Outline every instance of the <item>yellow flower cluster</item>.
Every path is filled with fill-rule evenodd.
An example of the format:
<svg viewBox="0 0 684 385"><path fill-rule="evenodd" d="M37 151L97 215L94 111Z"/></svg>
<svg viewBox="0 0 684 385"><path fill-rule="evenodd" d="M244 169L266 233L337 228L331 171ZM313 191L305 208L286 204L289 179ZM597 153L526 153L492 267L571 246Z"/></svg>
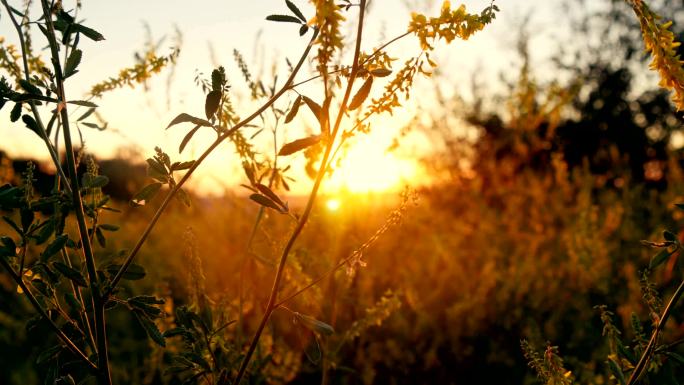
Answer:
<svg viewBox="0 0 684 385"><path fill-rule="evenodd" d="M95 85L91 88L90 95L94 97L101 97L103 93L128 85L132 87L136 84L145 83L154 74L158 73L166 66L174 63L179 53L179 50L174 50L170 55L160 57L150 50L143 59L139 63L132 67L122 69L117 77L112 77Z"/></svg>
<svg viewBox="0 0 684 385"><path fill-rule="evenodd" d="M680 60L680 56L676 54L677 47L681 44L675 40L673 32L669 30L672 22L661 23L657 22L662 18L650 10L648 6L643 2L639 0L632 0L630 2L639 20L646 49L653 57L650 68L658 72L661 78L659 85L666 89L674 91L673 100L678 110L684 109L684 70L683 66L684 62Z"/></svg>
<svg viewBox="0 0 684 385"><path fill-rule="evenodd" d="M458 9L452 11L450 1L444 1L439 17L431 17L429 18L422 14L412 13L409 31L415 34L420 39L421 47L425 50L432 50L435 40L442 39L449 43L457 37L466 40L473 34L481 30L495 17L495 12L499 9L494 5L486 8L480 15L467 13L465 5L461 5Z"/></svg>
<svg viewBox="0 0 684 385"><path fill-rule="evenodd" d="M0 68L8 72L10 76L18 82L19 79L21 79L21 70L19 64L20 56L15 45L11 44L5 44L5 38L0 36Z"/></svg>
<svg viewBox="0 0 684 385"><path fill-rule="evenodd" d="M335 50L343 48L343 40L340 28L341 23L345 20L334 0L312 0L316 10L316 17L308 24L313 24L319 29L320 33L317 43L319 44L318 55L318 65L321 72L327 72L327 66L334 54Z"/></svg>

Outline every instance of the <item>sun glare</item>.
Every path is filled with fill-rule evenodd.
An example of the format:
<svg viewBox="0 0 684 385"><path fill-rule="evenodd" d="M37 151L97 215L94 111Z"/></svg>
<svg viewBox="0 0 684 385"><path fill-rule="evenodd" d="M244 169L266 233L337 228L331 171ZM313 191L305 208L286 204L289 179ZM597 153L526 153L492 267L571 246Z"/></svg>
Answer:
<svg viewBox="0 0 684 385"><path fill-rule="evenodd" d="M338 191L343 190L356 193L363 192L380 192L399 189L405 184L415 181L418 176L418 166L415 160L398 158L393 154L386 151L387 145L374 140L367 140L372 138L368 137L355 144L344 157L339 165L335 170L331 178L327 183L327 188L332 191Z"/></svg>
<svg viewBox="0 0 684 385"><path fill-rule="evenodd" d="M341 204L340 200L332 198L326 201L326 207L329 211L334 212L338 210L341 206Z"/></svg>

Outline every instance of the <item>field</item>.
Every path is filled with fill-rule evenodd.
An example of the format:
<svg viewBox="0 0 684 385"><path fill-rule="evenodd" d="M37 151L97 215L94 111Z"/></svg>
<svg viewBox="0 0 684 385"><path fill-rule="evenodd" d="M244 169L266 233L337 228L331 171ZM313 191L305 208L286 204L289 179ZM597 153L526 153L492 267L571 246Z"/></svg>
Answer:
<svg viewBox="0 0 684 385"><path fill-rule="evenodd" d="M194 74L200 112L170 111L164 148L133 150L149 140L142 132L110 127L105 112L118 105L102 95L127 87L151 100L176 97L153 80L167 73L191 79L190 73L175 73L182 48L163 55L153 43L136 56L136 64L91 87L82 100L66 97L89 48L80 40L101 44L104 37L77 18L80 2L68 6L45 0L12 5L3 0L1 24L18 37L0 39L0 97L9 129L0 132L0 329L0 384L458 384L681 384L684 377L684 317L679 299L684 291L680 250L684 237L684 135L684 68L680 59L681 9L671 1L606 1L603 8L570 15L590 24L571 26L580 43L554 46L553 70L536 68L529 19L516 32L515 70L501 74L496 87L479 87L474 73L470 99L442 92L452 80L433 59L445 43L486 33L506 8L489 2L479 12L445 3L430 8L432 17L412 12L407 32L367 53L361 46L381 5L376 2L287 1L264 11L264 22L298 28L300 48L269 76L255 69L236 49L232 65ZM113 131L117 140L131 141L114 156L94 138ZM419 52L390 51L392 42L412 37ZM416 116L401 124L387 116L405 109ZM35 147L27 146L12 130L30 131ZM206 165L199 179L217 181L211 191L191 178ZM389 166L401 157L411 176ZM411 110L409 90L425 103ZM652 65L637 55L645 46ZM48 48L35 48L33 38Z"/></svg>

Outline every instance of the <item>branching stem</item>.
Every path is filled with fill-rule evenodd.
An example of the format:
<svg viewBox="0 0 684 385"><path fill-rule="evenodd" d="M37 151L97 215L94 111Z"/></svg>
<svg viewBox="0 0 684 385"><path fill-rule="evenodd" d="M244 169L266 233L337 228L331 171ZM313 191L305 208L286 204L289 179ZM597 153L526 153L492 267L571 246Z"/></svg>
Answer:
<svg viewBox="0 0 684 385"><path fill-rule="evenodd" d="M343 99L331 134L313 186L305 208L295 228L282 252L267 305L258 327L253 336L247 351L243 359L233 384L239 385L246 372L252 356L257 346L262 333L275 307L287 259L291 250L303 229L313 208L319 189L327 171L330 155L343 118L345 113L355 79L360 65L359 60L363 29L364 13L367 0L360 0L360 11L352 69Z"/></svg>

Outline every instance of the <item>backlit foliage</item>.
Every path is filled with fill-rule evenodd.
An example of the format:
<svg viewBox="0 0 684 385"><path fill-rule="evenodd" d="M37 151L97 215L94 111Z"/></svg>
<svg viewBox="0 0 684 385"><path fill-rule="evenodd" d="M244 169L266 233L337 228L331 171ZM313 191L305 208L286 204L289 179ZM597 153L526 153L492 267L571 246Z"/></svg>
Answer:
<svg viewBox="0 0 684 385"><path fill-rule="evenodd" d="M660 23L661 17L652 11L644 1L640 0L629 0L640 23L646 51L650 53L652 57L652 61L650 65L651 69L658 72L661 78L659 85L664 88L673 91L672 99L679 110L684 109L684 62L676 52L681 43L676 41L674 33L670 29L672 22Z"/></svg>

